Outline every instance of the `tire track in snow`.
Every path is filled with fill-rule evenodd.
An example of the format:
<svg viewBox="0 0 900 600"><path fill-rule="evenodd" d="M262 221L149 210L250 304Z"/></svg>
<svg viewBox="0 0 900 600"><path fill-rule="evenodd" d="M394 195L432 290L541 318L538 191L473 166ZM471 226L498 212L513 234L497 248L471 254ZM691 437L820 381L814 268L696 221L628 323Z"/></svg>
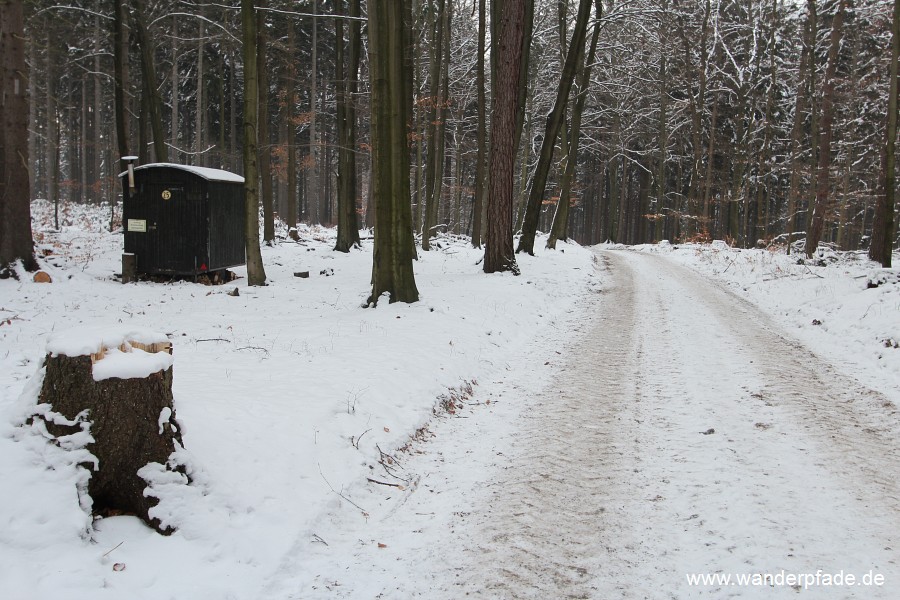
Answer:
<svg viewBox="0 0 900 600"><path fill-rule="evenodd" d="M596 590L591 577L602 568L602 557L613 550L590 524L604 521L604 513L621 511L627 501L627 492L621 484L634 468L634 455L629 450L633 442L626 433L632 428L630 410L608 411L609 399L633 397L640 383L635 371L635 357L621 348L633 345L634 319L634 287L629 277L620 277L597 308L600 313L588 315L591 323L602 323L602 332L591 326L591 353L576 352L565 366L564 374L544 391L545 395L524 413L509 451L512 468L498 478L476 528L483 532L473 552L478 558L467 581L475 584L466 588L467 592L490 597L543 597L592 598Z"/></svg>

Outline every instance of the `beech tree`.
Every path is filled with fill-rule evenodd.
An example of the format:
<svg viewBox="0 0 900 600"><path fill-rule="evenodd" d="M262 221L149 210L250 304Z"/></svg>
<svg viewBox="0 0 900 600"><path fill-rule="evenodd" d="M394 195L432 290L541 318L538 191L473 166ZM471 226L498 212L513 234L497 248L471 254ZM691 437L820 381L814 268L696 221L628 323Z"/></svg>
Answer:
<svg viewBox="0 0 900 600"><path fill-rule="evenodd" d="M825 215L829 203L830 185L829 172L832 161L831 151L832 145L837 62L843 33L843 24L847 0L838 0L835 14L833 18L827 63L823 86L819 140L815 206L809 230L807 234L805 251L808 258L813 256L822 237Z"/></svg>
<svg viewBox="0 0 900 600"><path fill-rule="evenodd" d="M259 198L258 141L258 74L256 69L257 37L257 18L254 0L241 0L244 73L243 156L245 187L245 245L247 265L248 284L252 286L265 285L266 277L259 242Z"/></svg>
<svg viewBox="0 0 900 600"><path fill-rule="evenodd" d="M900 53L900 0L894 0L892 27L892 49L889 73L890 77L885 146L882 163L882 173L873 226L873 232L869 255L872 260L879 262L886 268L890 268L892 263L895 199L895 146L897 135L898 110L898 60Z"/></svg>
<svg viewBox="0 0 900 600"><path fill-rule="evenodd" d="M143 85L142 97L146 110L142 109L142 114L147 114L149 118L153 141L153 145L156 162L168 162L168 153L162 120L162 103L159 90L154 53L154 44L146 28L146 18L144 6L144 0L133 0L134 13L133 24L138 45L140 49L142 81ZM146 125L146 120L142 120L142 126Z"/></svg>
<svg viewBox="0 0 900 600"><path fill-rule="evenodd" d="M577 94L571 117L571 125L568 130L567 141L564 145L565 154L559 200L556 209L550 234L546 246L550 249L555 249L556 241L568 239L568 230L570 199L578 156L578 152L581 134L581 122L587 97L591 71L595 57L601 29L598 21L594 27L589 50L585 58L583 50L580 57L577 74L578 78ZM597 21L602 17L602 4L601 0L596 0L595 12Z"/></svg>
<svg viewBox="0 0 900 600"><path fill-rule="evenodd" d="M588 44L573 44L582 0L526 0L513 140L513 233L521 223L526 247L533 227L585 243L724 239L736 245L772 244L783 248L809 232L820 173L829 175L820 239L843 249L863 248L884 226L874 214L886 187L880 181L888 107L892 2L881 0L677 0L602 0L596 58L588 60ZM152 161L155 148L174 160L241 171L243 102L240 10L209 4L125 0L84 2L37 0L23 3L31 101L28 130L32 196L62 203L111 201L119 190L117 157L130 153ZM257 12L259 38L257 144L261 198L272 181L272 203L264 201L267 240L279 233L277 216L289 227L300 222L338 223L340 245L352 246L356 220L373 226L370 86L357 75L368 73L365 31L349 13L368 10L359 0L306 1L266 0L269 10ZM423 228L423 245L443 233L471 235L476 247L486 238L489 183L493 174L489 150L503 0L410 0L406 7L414 24L407 46L412 98L407 135L412 148L414 230ZM846 4L842 41L835 60L830 166L820 170L830 37L839 2ZM544 118L555 113L569 56L576 58L572 83L554 135ZM264 174L270 154L272 174Z"/></svg>
<svg viewBox="0 0 900 600"><path fill-rule="evenodd" d="M0 187L0 277L10 276L13 261L22 260L25 270L34 271L38 266L34 256L31 227L28 136L29 101L27 94L28 86L28 66L25 56L25 40L23 18L23 4L21 0L2 0L0 4Z"/></svg>
<svg viewBox="0 0 900 600"><path fill-rule="evenodd" d="M384 293L389 294L389 302L417 302L418 294L413 273L414 244L410 198L410 163L407 130L410 119L412 85L408 68L409 0L371 0L368 4L368 51L371 100L372 193L375 213L375 232L371 294L368 300L368 306L375 306Z"/></svg>
<svg viewBox="0 0 900 600"><path fill-rule="evenodd" d="M344 19L340 18L335 19L336 36L336 84L337 88L336 107L338 150L337 232L335 250L345 252L360 245L359 228L357 213L357 163L356 159L357 129L356 95L358 90L357 79L359 75L360 51L360 0L350 0L349 20L349 38L345 53L344 33ZM336 8L339 16L343 15L343 0L337 0Z"/></svg>
<svg viewBox="0 0 900 600"><path fill-rule="evenodd" d="M547 179L550 170L557 138L565 118L569 94L578 68L579 58L583 56L586 33L592 5L591 0L580 0L574 29L561 75L556 99L553 109L547 118L538 162L533 176L520 239L516 251L534 254L534 241L539 221L541 204L546 187Z"/></svg>
<svg viewBox="0 0 900 600"><path fill-rule="evenodd" d="M518 274L519 270L513 249L512 215L513 211L513 190L516 149L515 145L521 62L523 58L524 47L529 41L524 37L525 0L503 0L499 11L500 21L497 27L495 81L493 88L491 127L490 168L486 246L484 262L484 273L508 271Z"/></svg>

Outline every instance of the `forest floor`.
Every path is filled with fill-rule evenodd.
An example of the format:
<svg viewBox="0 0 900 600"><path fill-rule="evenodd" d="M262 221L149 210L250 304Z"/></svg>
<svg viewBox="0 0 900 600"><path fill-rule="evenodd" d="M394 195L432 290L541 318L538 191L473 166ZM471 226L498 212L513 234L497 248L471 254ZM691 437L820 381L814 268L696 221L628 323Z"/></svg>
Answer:
<svg viewBox="0 0 900 600"><path fill-rule="evenodd" d="M347 255L331 252L333 230L303 229L299 244L284 239L262 251L270 281L266 288L247 288L243 279L216 288L188 282L121 284L116 281L122 236L106 232L100 212L71 208L59 232L49 226L47 206L36 205L38 246L53 284L0 280L0 588L5 599L146 599L431 598L725 598L730 597L893 598L900 583L900 491L896 480L900 459L900 277L853 254L824 252L815 261L713 245L580 248L574 244L520 258L523 275L483 276L478 253L461 239L445 238L414 265L422 302L364 309L372 244ZM175 402L194 482L157 489L160 515L179 531L163 538L128 515L94 520L80 507L76 487L82 468L22 423L36 401L47 340L71 326L102 327L112 323L148 327L167 333L175 347ZM780 575L771 585L738 584L738 576ZM688 580L716 573L733 581ZM292 276L309 269L309 280Z"/></svg>

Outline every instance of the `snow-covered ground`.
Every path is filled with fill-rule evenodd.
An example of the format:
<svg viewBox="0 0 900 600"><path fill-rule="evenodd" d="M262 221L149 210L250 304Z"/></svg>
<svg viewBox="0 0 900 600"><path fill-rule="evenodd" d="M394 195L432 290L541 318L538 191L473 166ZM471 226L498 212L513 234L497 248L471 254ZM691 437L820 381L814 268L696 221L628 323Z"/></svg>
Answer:
<svg viewBox="0 0 900 600"><path fill-rule="evenodd" d="M872 262L861 252L837 253L821 249L815 258L807 260L803 254L788 255L781 251L732 249L720 241L709 245L663 243L636 247L642 251L660 254L726 285L738 295L752 302L771 315L789 334L802 342L806 347L830 361L844 373L895 398L900 391L900 268L884 269ZM900 265L900 254L894 253L893 265Z"/></svg>
<svg viewBox="0 0 900 600"><path fill-rule="evenodd" d="M242 278L229 285L137 283L122 286L112 275L119 272L123 236L104 232L108 216L95 209L68 207L59 233L52 232L48 206L38 204L35 217L38 248L52 284L33 283L30 274L0 282L0 524L0 586L3 598L252 598L272 578L281 557L297 544L309 544L312 528L324 512L337 505L347 507L346 518L366 521L362 510L347 503L373 486L366 478L396 482L384 470L382 453L394 453L452 399L462 399L484 379L523 365L508 365L508 356L559 326L596 281L589 251L572 244L547 258L520 257L522 276L482 274L480 255L462 240L440 239L436 250L422 253L415 267L421 302L361 308L370 290L371 240L350 254L332 252L334 230L302 229L299 244L286 239L263 251L269 286L249 289ZM73 465L78 461L18 426L36 401L47 344L54 334L77 327L145 327L168 335L174 346L174 397L195 484L165 488L158 514L179 531L165 539L128 516L92 522L79 505L74 485L85 474ZM309 270L307 280L292 274Z"/></svg>
<svg viewBox="0 0 900 600"><path fill-rule="evenodd" d="M122 237L105 232L100 212L72 207L61 232L51 230L46 206L37 205L36 228L43 263L54 283L34 284L29 276L0 282L0 588L9 599L106 598L278 599L316 597L409 597L403 590L454 589L452 580L469 574L441 561L450 544L473 539L449 534L468 519L465 502L532 488L478 485L506 469L513 485L521 485L522 463L501 452L527 423L516 457L529 456L525 441L555 438L536 408L567 396L565 389L550 388L564 369L579 369L583 388L591 390L594 364L598 385L611 378L605 365L577 358L582 342L613 303L630 302L621 282L587 249L561 243L561 251L518 257L523 275L484 276L478 263L481 256L463 241L444 238L415 264L420 303L364 309L371 263L371 241L349 255L332 252L333 230L303 229L299 244L286 239L262 251L270 285L249 289L242 278L226 286L117 282ZM174 397L194 483L161 485L159 516L179 530L164 538L127 515L92 521L80 504L75 485L86 476L75 464L82 458L51 446L21 423L35 402L41 379L40 364L52 336L75 327L143 327L165 333L174 345ZM736 251L720 245L675 247L663 244L638 249L681 263L727 285L772 316L773 322L864 386L880 391L886 403L900 404L900 278L854 255L826 256L822 268L763 251ZM650 561L607 582L598 589L644 591L654 598L667 586ZM734 449L716 445L723 436L698 436L691 420L689 461L728 460ZM611 334L600 358L610 364L634 365L635 382L642 376L633 341ZM700 352L677 346L678 332L669 331L662 314L639 313L643 336L666 332L669 353ZM818 549L839 542L850 552L865 545L821 531L810 544ZM627 488L615 488L623 519L647 519L652 513L631 509ZM622 469L648 457L621 453L610 446L609 468ZM624 443L635 426L606 421L595 425ZM659 559L667 547L649 541L646 554L630 549L625 561ZM726 500L706 503L704 517L721 524L728 510ZM887 558L896 573L897 548L874 548L860 560ZM842 522L838 509L823 503L816 513L828 527ZM774 423L761 418L746 439L758 445ZM715 407L718 428L741 422L725 405ZM736 503L752 482L737 482L729 491ZM702 390L703 384L676 370L671 377ZM701 532L685 527L681 543L701 541ZM790 507L792 495L775 488L775 501ZM720 387L737 386L730 373L717 373ZM586 419L601 418L587 406L570 412ZM689 318L690 301L681 298L677 316ZM519 519L519 509L509 505L498 517ZM666 384L659 375L645 393L658 393ZM569 414L564 406L555 408L553 423ZM578 548L592 552L600 547L589 539ZM547 473L552 486L569 473ZM766 552L766 540L753 540L752 549ZM628 541L623 521L610 521ZM395 580L399 577L419 582L413 589ZM418 514L424 525L403 529ZM497 525L474 521L497 536ZM661 453L658 471L664 473L668 454ZM721 343L715 331L705 333L710 343ZM483 597L513 597L501 592L484 592ZM639 480L653 485L651 468ZM292 276L296 271L310 271L308 280ZM559 492L563 505L579 503ZM789 566L808 566L803 560L787 560ZM673 446L672 461L686 458ZM648 365L672 359L657 355ZM708 465L697 472L716 476ZM753 536L752 523L740 532ZM465 589L478 589L477 577Z"/></svg>

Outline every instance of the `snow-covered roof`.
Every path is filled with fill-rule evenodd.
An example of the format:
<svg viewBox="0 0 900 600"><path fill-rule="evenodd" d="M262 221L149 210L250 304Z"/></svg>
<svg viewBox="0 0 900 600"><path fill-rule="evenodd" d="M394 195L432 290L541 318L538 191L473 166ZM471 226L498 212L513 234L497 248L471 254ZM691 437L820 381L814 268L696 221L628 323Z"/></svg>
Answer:
<svg viewBox="0 0 900 600"><path fill-rule="evenodd" d="M186 171L199 176L209 181L214 181L244 183L244 177L225 170L171 163L150 163L133 168L136 172L145 169L155 167L168 167ZM127 171L119 174L120 178L126 175Z"/></svg>

